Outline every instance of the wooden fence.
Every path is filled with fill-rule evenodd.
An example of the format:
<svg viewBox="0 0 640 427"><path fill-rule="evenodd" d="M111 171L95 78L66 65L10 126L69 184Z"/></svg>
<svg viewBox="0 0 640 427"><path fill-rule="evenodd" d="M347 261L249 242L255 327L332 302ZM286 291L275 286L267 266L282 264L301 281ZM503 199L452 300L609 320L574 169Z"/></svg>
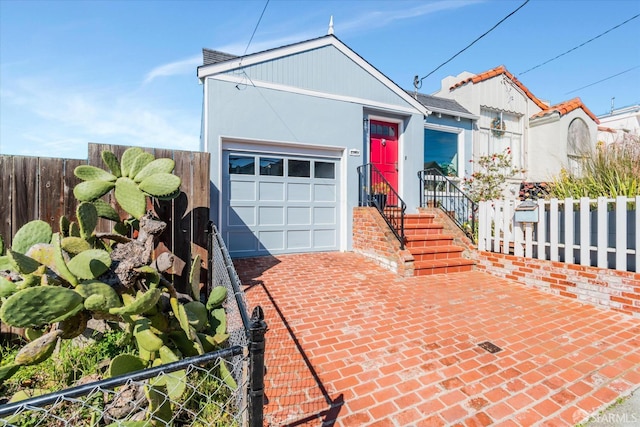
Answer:
<svg viewBox="0 0 640 427"><path fill-rule="evenodd" d="M128 147L116 145L89 144L87 160L0 155L0 233L5 241L5 246L10 246L12 238L20 227L31 220L40 219L49 223L56 232L59 228L58 221L62 214L71 220L75 220L76 200L73 196L73 187L80 182L73 174L75 167L84 163L106 169L100 156L103 150L110 150L119 158ZM208 270L207 261L207 230L209 219L210 193L209 165L210 157L209 153L183 151L164 149L143 148L147 152L151 153L157 158L172 158L175 162L174 173L182 179L180 196L172 201L163 201L149 207L168 225L160 240L163 246L187 263L181 276L174 276L174 282L182 290L185 286L192 257L199 253L203 262L202 283L207 283ZM97 231L106 232L111 230L113 222L101 219ZM105 200L113 202L111 193Z"/></svg>
<svg viewBox="0 0 640 427"><path fill-rule="evenodd" d="M626 271L640 272L640 196L633 198L619 197L615 199L599 198L564 199L538 200L534 222L519 222L517 209L520 202L513 200L504 200L480 202L479 213L478 250L488 251L553 261Z"/></svg>

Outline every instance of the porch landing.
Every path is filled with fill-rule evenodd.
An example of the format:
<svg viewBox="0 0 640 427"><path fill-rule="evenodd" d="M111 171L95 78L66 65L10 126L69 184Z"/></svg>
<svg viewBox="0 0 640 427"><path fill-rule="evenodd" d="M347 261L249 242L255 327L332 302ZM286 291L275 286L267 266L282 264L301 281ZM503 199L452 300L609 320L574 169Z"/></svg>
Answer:
<svg viewBox="0 0 640 427"><path fill-rule="evenodd" d="M640 386L640 320L619 313L605 311L478 271L419 277L400 277L355 253L318 253L236 260L236 267L245 287L250 306L263 305L268 324L265 425L275 426L436 426L441 425L570 426L583 421ZM493 354L477 345L487 341L502 349Z"/></svg>

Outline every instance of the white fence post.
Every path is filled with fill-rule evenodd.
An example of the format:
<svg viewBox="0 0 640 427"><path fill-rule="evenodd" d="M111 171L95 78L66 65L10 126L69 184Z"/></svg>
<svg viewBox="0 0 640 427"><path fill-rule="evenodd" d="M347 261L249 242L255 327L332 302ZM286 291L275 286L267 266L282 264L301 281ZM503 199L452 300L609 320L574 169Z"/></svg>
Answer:
<svg viewBox="0 0 640 427"><path fill-rule="evenodd" d="M491 221L487 214L486 209L486 201L480 201L478 207L478 251L484 251L487 249L485 240L487 235L486 232L486 225Z"/></svg>
<svg viewBox="0 0 640 427"><path fill-rule="evenodd" d="M558 233L558 199L551 199L550 204L550 222L549 220L550 237L549 241L550 245L550 257L551 261L558 261L559 257L558 252L558 243L559 238Z"/></svg>
<svg viewBox="0 0 640 427"><path fill-rule="evenodd" d="M608 223L607 200L604 196L597 199L597 267L602 268L608 268Z"/></svg>
<svg viewBox="0 0 640 427"><path fill-rule="evenodd" d="M640 196L636 196L635 199L635 269L637 273L640 272Z"/></svg>
<svg viewBox="0 0 640 427"><path fill-rule="evenodd" d="M547 231L546 222L546 204L544 200L538 200L538 222L536 226L537 234L537 258L543 260L547 260L546 251L546 235Z"/></svg>
<svg viewBox="0 0 640 427"><path fill-rule="evenodd" d="M580 198L580 264L584 266L590 266L590 249L591 245L590 238L590 199L586 197Z"/></svg>
<svg viewBox="0 0 640 427"><path fill-rule="evenodd" d="M494 222L494 241L493 252L500 252L500 237L503 225L502 220L503 211L502 210L503 202L498 200L494 201L494 216L493 214Z"/></svg>
<svg viewBox="0 0 640 427"><path fill-rule="evenodd" d="M616 247L615 251L616 255L616 264L615 269L618 270L626 271L627 267L627 210L627 198L623 196L618 196L616 199L615 215L616 221Z"/></svg>
<svg viewBox="0 0 640 427"><path fill-rule="evenodd" d="M573 198L565 198L564 203L564 262L570 264L574 264L574 219Z"/></svg>
<svg viewBox="0 0 640 427"><path fill-rule="evenodd" d="M512 229L513 225L511 204L511 200L505 200L503 207L503 254L510 254L510 243L512 239Z"/></svg>

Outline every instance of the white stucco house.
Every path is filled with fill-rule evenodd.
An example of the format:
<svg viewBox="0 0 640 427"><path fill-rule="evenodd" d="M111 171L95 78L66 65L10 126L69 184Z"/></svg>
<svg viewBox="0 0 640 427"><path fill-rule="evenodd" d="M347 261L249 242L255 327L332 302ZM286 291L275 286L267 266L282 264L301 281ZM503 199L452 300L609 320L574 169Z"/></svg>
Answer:
<svg viewBox="0 0 640 427"><path fill-rule="evenodd" d="M479 118L473 131L473 158L510 149L515 167L526 170L521 175L513 177L508 194L515 195L521 181L543 182L548 180L563 168L575 169L579 157L596 145L599 119L577 98L552 106L538 98L502 65L491 70L477 74L467 72L444 78L440 89L434 95L455 100L467 110Z"/></svg>

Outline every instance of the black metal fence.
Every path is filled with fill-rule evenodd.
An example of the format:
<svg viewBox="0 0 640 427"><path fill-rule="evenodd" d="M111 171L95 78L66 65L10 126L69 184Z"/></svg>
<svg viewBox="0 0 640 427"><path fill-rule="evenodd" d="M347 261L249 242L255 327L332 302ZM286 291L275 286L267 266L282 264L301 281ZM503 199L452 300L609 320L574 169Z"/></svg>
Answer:
<svg viewBox="0 0 640 427"><path fill-rule="evenodd" d="M405 202L401 198L382 173L372 164L365 164L357 168L359 179L359 206L369 206L376 207L400 242L400 249L404 249L405 240L404 225L406 206Z"/></svg>
<svg viewBox="0 0 640 427"><path fill-rule="evenodd" d="M418 177L420 181L420 203L422 207L432 207L439 208L445 212L458 226L463 231L475 242L477 239L478 204L472 200L450 179L443 174L437 169L432 168L418 172Z"/></svg>
<svg viewBox="0 0 640 427"><path fill-rule="evenodd" d="M228 346L221 350L183 359L179 361L86 384L0 406L0 426L92 426L127 427L150 426L239 426L262 427L264 398L264 354L266 325L261 307L256 307L250 318L239 280L225 246L215 226L210 225L209 267L212 272L208 290L215 286L226 286L229 296L225 304L227 318ZM154 386L163 383L163 388ZM174 393L177 387L181 393Z"/></svg>

